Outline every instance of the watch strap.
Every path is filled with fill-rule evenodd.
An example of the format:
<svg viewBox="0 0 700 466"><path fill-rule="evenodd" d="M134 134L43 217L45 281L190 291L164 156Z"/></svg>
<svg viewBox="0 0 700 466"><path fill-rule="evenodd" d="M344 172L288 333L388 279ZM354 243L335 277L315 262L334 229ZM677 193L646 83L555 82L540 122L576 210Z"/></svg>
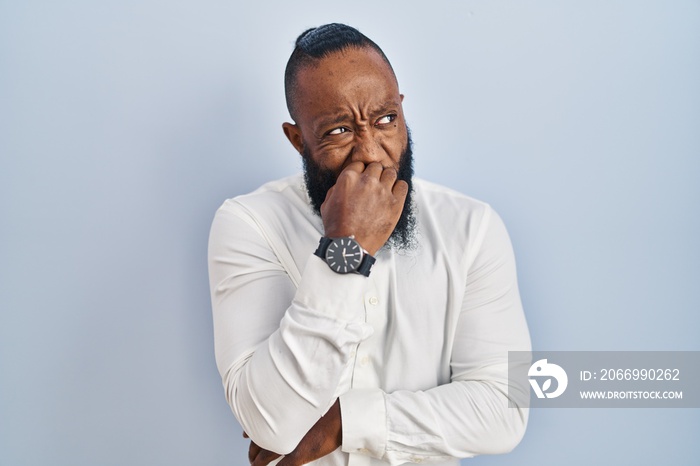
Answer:
<svg viewBox="0 0 700 466"><path fill-rule="evenodd" d="M377 259L368 253L365 252L361 263L356 272L366 277L370 275L371 268Z"/></svg>
<svg viewBox="0 0 700 466"><path fill-rule="evenodd" d="M314 253L317 256L321 258L325 261L326 257L326 252L330 244L332 243L333 239L331 238L326 237L322 237L319 242L319 246L318 247Z"/></svg>

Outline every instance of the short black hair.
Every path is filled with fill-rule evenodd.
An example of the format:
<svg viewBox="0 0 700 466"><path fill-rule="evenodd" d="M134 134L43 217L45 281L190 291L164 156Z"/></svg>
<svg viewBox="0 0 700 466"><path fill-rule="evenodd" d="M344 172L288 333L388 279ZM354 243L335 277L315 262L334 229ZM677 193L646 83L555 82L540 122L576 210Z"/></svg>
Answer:
<svg viewBox="0 0 700 466"><path fill-rule="evenodd" d="M288 110L292 119L296 120L295 113L296 81L299 70L306 66L312 66L320 60L334 53L351 48L370 48L377 51L394 74L393 68L384 53L378 45L355 28L339 23L330 23L315 28L311 28L300 34L296 40L294 49L287 63L285 71L285 96Z"/></svg>

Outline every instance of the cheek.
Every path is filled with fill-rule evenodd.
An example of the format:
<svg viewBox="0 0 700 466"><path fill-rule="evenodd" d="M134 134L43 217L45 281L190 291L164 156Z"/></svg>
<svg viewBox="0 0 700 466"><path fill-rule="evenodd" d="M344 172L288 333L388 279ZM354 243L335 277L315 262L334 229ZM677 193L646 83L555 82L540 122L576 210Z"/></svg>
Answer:
<svg viewBox="0 0 700 466"><path fill-rule="evenodd" d="M309 143L309 139L305 139L304 144L305 149L303 155L311 160L322 169L331 171L338 174L351 151L350 137L345 140L336 141L333 143L325 143L319 144L313 142Z"/></svg>
<svg viewBox="0 0 700 466"><path fill-rule="evenodd" d="M393 137L384 139L381 144L383 148L387 154L392 160L396 164L398 164L405 149L407 145L407 139L405 133L403 136L397 135Z"/></svg>
<svg viewBox="0 0 700 466"><path fill-rule="evenodd" d="M351 145L339 146L321 148L317 148L313 153L314 160L323 168L333 172L337 175L342 171L349 162L351 151Z"/></svg>

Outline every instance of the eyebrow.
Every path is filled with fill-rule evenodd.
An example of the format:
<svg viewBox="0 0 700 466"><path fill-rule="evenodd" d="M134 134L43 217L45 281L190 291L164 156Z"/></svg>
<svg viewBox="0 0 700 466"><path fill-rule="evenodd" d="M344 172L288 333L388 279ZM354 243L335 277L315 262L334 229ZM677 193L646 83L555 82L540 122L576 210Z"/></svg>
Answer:
<svg viewBox="0 0 700 466"><path fill-rule="evenodd" d="M318 121L316 125L318 129L324 128L330 126L337 125L346 122L348 119L352 119L352 116L340 111L338 113L332 114L322 118Z"/></svg>
<svg viewBox="0 0 700 466"><path fill-rule="evenodd" d="M388 100L383 103L379 108L379 110L375 113L379 114L388 112L391 108L398 110L402 102L393 100Z"/></svg>

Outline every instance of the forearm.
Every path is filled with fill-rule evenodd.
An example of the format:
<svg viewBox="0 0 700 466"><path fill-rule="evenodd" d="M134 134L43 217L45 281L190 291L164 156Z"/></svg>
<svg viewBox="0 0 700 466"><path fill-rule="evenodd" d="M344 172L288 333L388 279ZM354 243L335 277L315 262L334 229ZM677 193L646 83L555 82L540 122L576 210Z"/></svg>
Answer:
<svg viewBox="0 0 700 466"><path fill-rule="evenodd" d="M508 408L507 386L486 381L462 381L452 383L423 392L395 392L387 397L387 416L391 424L388 434L386 457L393 463L404 461L407 456L421 458L425 460L441 456L465 458L483 454L495 454L509 452L520 442L525 430L528 412L526 408ZM418 442L407 428L419 412L426 414L419 419L424 436Z"/></svg>
<svg viewBox="0 0 700 466"><path fill-rule="evenodd" d="M493 454L509 452L516 446L524 434L528 415L527 407L508 407L507 387L501 384L483 381L454 382L425 391L399 391L389 394L376 390L351 391L341 396L341 409L343 413L343 451L370 455L396 465L408 462L439 462L454 458L466 458L481 454Z"/></svg>
<svg viewBox="0 0 700 466"><path fill-rule="evenodd" d="M362 301L356 298L361 294L364 277L335 275L319 258L311 257L291 305L283 315L278 330L273 333L250 353L240 357L223 376L228 401L240 423L251 438L263 448L283 454L292 451L306 433L328 409L340 393L340 385L344 373L348 371L352 352L371 330L363 321ZM359 306L353 305L352 301L359 301Z"/></svg>
<svg viewBox="0 0 700 466"><path fill-rule="evenodd" d="M511 450L521 439L527 423L527 410L525 406L509 407L509 389L521 391L529 387L508 386L508 351L530 351L531 345L517 286L514 261L505 229L496 215L485 226L484 240L470 266L459 314L449 346L450 350L449 381L434 386L427 383L409 390L393 389L388 394L375 389L349 392L340 397L343 416L343 451L368 454L392 463L444 461L450 458L464 458L482 454L504 453ZM363 431L362 424L374 426Z"/></svg>

